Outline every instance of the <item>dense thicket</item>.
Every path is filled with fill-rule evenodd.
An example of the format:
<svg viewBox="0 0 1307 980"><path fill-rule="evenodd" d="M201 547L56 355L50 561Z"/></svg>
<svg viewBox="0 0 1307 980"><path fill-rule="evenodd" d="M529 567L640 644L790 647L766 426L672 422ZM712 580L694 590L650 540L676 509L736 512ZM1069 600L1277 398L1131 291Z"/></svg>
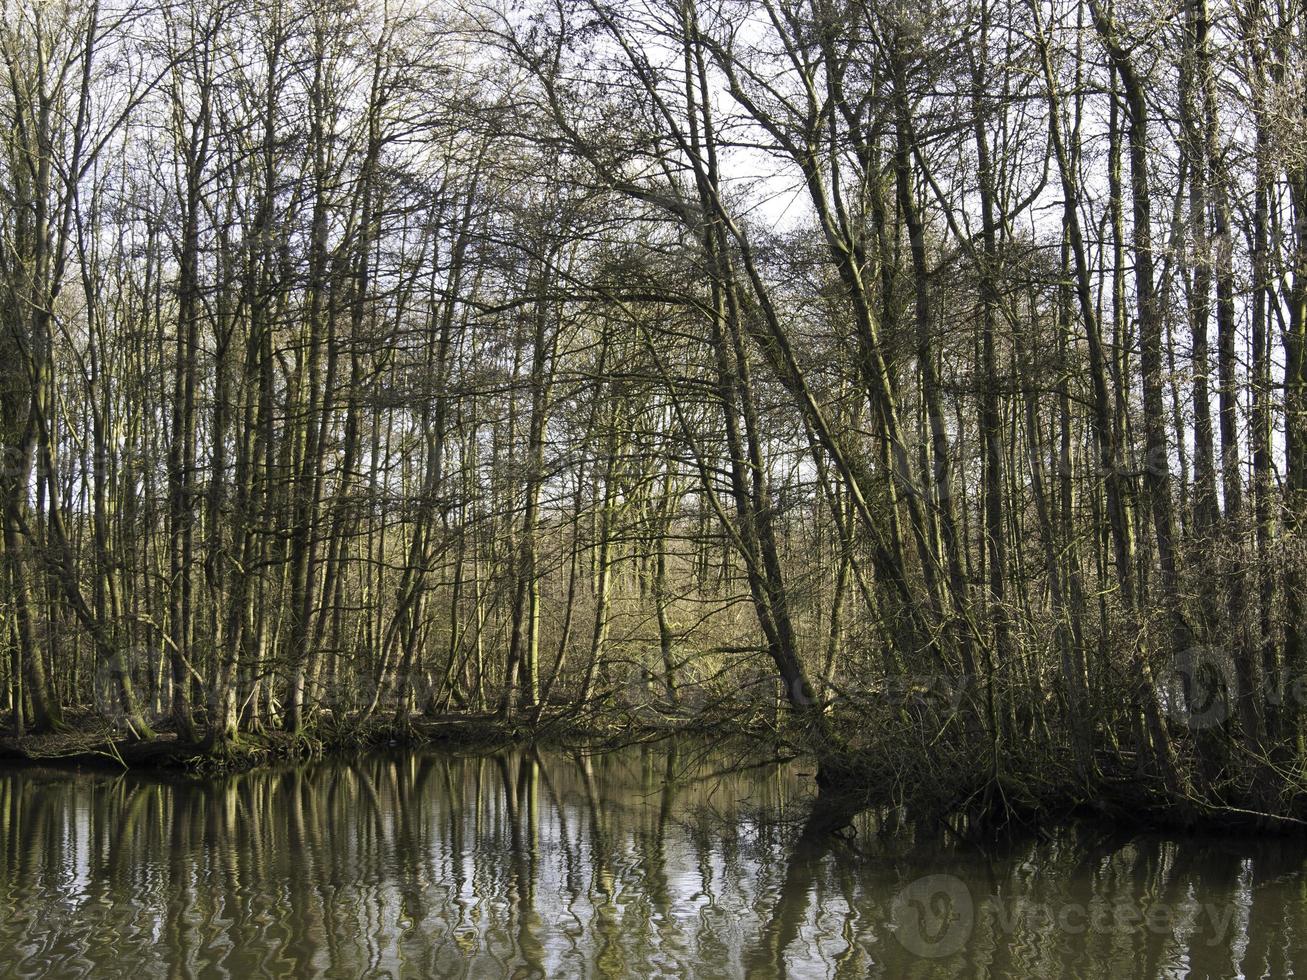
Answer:
<svg viewBox="0 0 1307 980"><path fill-rule="evenodd" d="M786 700L798 728L826 750L913 758L946 783L959 769L1090 787L1103 774L1141 774L1167 794L1295 811L1304 752L1307 462L1307 7L1264 0L973 0L966 4L856 0L572 0L518 4L201 0L113 6L93 0L0 0L0 436L3 440L2 680L13 728L48 731L85 705L143 737L161 724L217 747L268 725L300 732L343 719L493 712L528 723L602 709L684 718Z"/></svg>

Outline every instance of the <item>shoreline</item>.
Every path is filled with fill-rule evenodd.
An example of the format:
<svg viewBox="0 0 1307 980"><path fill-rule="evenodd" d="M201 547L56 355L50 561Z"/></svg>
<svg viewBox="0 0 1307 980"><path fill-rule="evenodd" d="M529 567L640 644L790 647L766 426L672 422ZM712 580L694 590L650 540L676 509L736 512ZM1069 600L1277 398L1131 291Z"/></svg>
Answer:
<svg viewBox="0 0 1307 980"><path fill-rule="evenodd" d="M558 717L546 718L536 725L487 715L416 718L400 727L391 720L322 726L308 733L292 734L275 729L246 733L224 753L215 753L201 743L180 742L167 730L145 740L135 740L111 729L72 723L58 734L0 735L0 767L42 768L73 773L90 770L128 772L204 780L278 766L346 756L355 751L432 747L488 753L528 745L605 750L686 737L722 737L762 747L785 747L816 762L815 819L835 832L863 810L902 807L977 843L1015 832L1040 832L1043 827L1085 820L1137 833L1197 834L1218 833L1291 835L1307 833L1307 819L1293 811L1270 813L1194 798L1170 799L1156 786L1123 772L1099 771L1092 784L1075 785L1068 781L1043 781L1014 769L997 779L982 780L951 799L934 798L924 790L914 795L902 774L877 763L878 752L865 748L819 759L771 728L751 729L735 723L664 725L588 725Z"/></svg>
<svg viewBox="0 0 1307 980"><path fill-rule="evenodd" d="M296 734L274 729L245 733L223 752L217 752L203 742L180 742L175 733L164 730L147 739L137 739L106 728L68 723L61 732L0 736L0 766L34 766L71 771L98 769L141 772L164 772L201 778L234 774L281 764L333 757L360 750L438 745L491 752L498 748L536 744L612 748L685 736L720 734L729 727L731 736L762 743L762 734L722 724L624 727L586 725L548 717L536 725L489 716L470 715L414 719L402 726L388 720L327 726Z"/></svg>

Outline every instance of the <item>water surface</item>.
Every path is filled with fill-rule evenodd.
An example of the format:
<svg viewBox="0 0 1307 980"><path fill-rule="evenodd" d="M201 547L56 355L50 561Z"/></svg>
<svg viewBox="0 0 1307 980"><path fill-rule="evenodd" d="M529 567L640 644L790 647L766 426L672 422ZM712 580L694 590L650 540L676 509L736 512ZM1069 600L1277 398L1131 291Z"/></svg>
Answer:
<svg viewBox="0 0 1307 980"><path fill-rule="evenodd" d="M916 826L897 813L863 814L836 837L805 831L813 794L810 768L799 762L771 765L732 749L686 742L591 753L522 750L479 756L436 750L372 754L202 782L163 780L142 775L24 769L0 771L0 977L753 977L1284 977L1307 969L1307 879L1301 842L1281 839L1131 837L1076 826L1001 845L967 843L938 825Z"/></svg>

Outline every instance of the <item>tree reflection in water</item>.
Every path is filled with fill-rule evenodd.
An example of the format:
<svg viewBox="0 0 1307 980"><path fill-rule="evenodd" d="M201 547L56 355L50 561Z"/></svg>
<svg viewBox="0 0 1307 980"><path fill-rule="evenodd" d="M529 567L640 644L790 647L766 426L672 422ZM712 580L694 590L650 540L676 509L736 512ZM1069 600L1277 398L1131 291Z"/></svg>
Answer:
<svg viewBox="0 0 1307 980"><path fill-rule="evenodd" d="M437 751L373 754L203 782L27 769L0 773L0 976L475 977L517 976L692 977L1178 976L1287 975L1307 967L1307 908L1301 843L1290 840L1117 838L1087 825L984 849L890 813L851 815L812 805L811 784L792 764L750 765L724 748L682 742L596 754L528 749L479 756Z"/></svg>

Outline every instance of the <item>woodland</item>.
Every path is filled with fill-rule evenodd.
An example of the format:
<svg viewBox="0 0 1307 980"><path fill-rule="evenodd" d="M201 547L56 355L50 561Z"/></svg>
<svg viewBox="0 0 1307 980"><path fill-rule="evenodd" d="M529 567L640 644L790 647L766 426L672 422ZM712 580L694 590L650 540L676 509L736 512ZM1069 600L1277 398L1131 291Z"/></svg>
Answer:
<svg viewBox="0 0 1307 980"><path fill-rule="evenodd" d="M109 732L113 745L169 743L210 759L474 723L525 737L556 729L655 735L694 727L754 733L821 759L823 784L995 814L1111 806L1162 818L1301 827L1307 805L1307 4L1285 0L0 0L0 704L12 746Z"/></svg>

